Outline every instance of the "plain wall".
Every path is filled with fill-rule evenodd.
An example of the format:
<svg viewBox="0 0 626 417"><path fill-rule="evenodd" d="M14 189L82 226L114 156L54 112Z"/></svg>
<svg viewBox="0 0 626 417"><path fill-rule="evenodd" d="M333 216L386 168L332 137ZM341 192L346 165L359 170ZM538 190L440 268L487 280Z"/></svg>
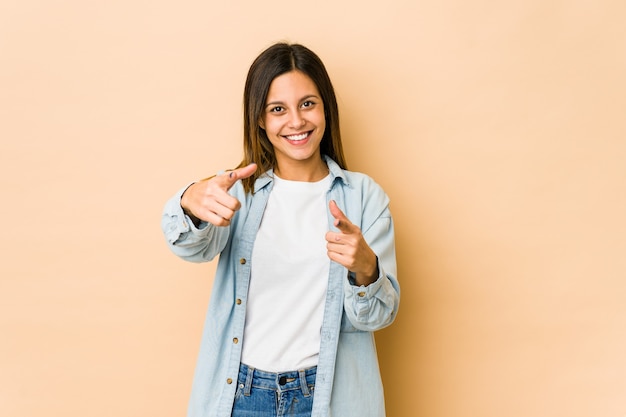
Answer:
<svg viewBox="0 0 626 417"><path fill-rule="evenodd" d="M389 417L620 417L626 415L626 121L626 38L624 1L490 1L434 0L363 2L358 0L278 3L251 1L1 1L0 6L0 231L0 415L10 417L166 417L184 416L215 264L187 264L168 252L159 228L160 214L165 200L186 183L236 165L241 157L241 97L247 68L259 52L277 40L298 41L314 49L326 63L338 93L348 165L375 178L390 195L395 219L402 300L396 324L376 334Z"/></svg>

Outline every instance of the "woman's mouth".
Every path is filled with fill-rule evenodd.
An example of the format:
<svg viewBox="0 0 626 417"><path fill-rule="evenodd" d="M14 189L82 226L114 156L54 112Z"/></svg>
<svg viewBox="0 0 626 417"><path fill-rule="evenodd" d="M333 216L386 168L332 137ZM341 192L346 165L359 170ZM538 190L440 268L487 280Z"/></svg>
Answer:
<svg viewBox="0 0 626 417"><path fill-rule="evenodd" d="M297 134L291 135L285 135L283 136L286 140L292 144L300 144L304 141L309 137L311 132L309 131L310 132L305 132Z"/></svg>

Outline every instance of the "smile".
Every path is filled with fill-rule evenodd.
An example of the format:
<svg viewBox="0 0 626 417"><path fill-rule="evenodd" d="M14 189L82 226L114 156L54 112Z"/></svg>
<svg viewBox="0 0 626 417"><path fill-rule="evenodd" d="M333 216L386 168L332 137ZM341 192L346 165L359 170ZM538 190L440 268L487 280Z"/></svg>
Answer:
<svg viewBox="0 0 626 417"><path fill-rule="evenodd" d="M309 136L310 132L306 132L302 133L293 135L285 135L284 137L289 141L296 142L301 141L305 139Z"/></svg>

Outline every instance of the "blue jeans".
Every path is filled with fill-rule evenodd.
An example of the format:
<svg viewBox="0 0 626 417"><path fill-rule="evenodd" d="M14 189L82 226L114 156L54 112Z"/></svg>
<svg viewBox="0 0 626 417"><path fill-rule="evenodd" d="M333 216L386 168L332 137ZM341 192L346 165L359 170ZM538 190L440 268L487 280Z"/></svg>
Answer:
<svg viewBox="0 0 626 417"><path fill-rule="evenodd" d="M258 370L241 363L238 378L238 385L231 417L310 417L313 403L313 393L316 375L316 367L303 370L281 373L274 373Z"/></svg>

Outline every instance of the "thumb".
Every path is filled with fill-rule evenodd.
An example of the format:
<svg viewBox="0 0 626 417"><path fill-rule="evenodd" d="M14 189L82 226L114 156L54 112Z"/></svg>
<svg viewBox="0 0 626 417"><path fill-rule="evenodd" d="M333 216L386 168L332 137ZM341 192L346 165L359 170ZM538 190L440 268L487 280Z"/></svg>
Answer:
<svg viewBox="0 0 626 417"><path fill-rule="evenodd" d="M228 172L223 175L224 181L223 183L226 187L226 189L230 189L238 180L247 178L254 174L257 169L257 166L254 162L244 167L233 170Z"/></svg>

